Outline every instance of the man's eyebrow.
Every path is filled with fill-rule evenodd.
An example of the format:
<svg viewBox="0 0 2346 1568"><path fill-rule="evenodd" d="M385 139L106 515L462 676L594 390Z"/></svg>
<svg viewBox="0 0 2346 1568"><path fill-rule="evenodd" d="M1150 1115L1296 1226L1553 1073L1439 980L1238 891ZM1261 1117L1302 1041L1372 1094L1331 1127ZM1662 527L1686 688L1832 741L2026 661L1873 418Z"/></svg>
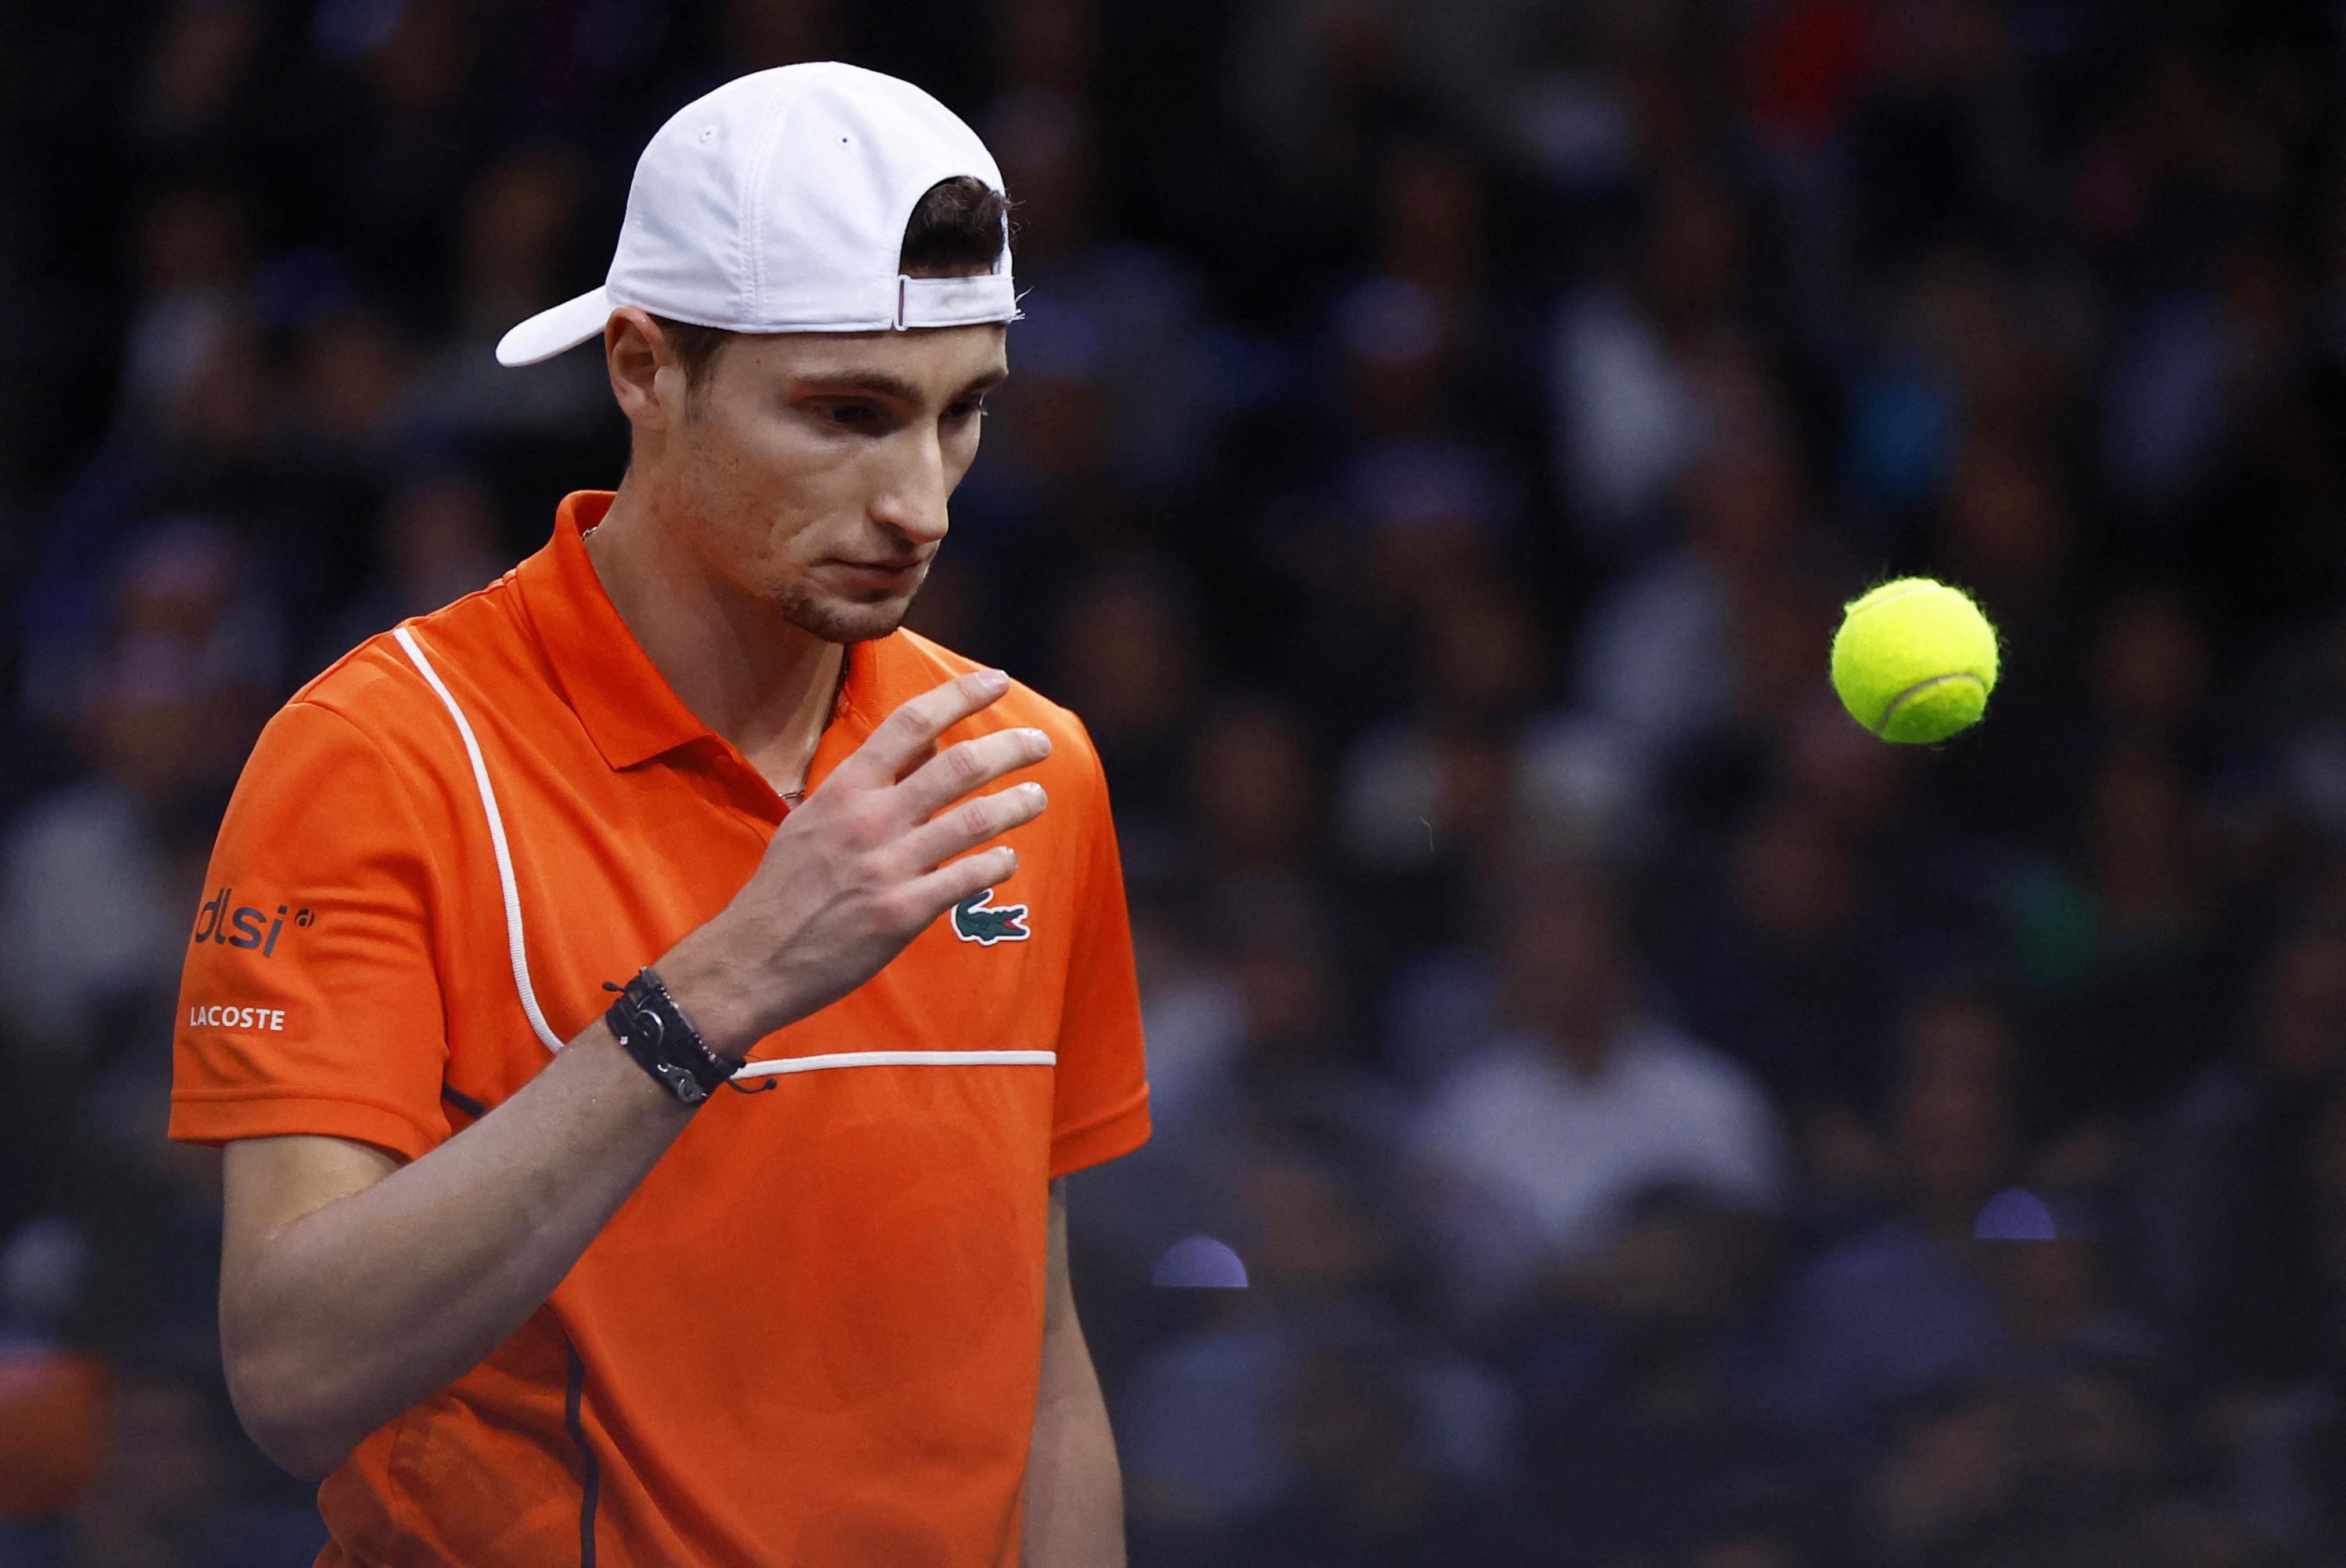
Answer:
<svg viewBox="0 0 2346 1568"><path fill-rule="evenodd" d="M801 392L854 392L901 402L917 402L920 398L920 390L908 381L883 372L872 371L842 371L807 374L796 378L796 388Z"/></svg>
<svg viewBox="0 0 2346 1568"><path fill-rule="evenodd" d="M882 371L844 371L810 374L797 378L800 392L859 392L901 402L917 403L923 401L922 390L907 380ZM1007 371L998 366L971 380L956 397L965 397L987 391L1005 381Z"/></svg>

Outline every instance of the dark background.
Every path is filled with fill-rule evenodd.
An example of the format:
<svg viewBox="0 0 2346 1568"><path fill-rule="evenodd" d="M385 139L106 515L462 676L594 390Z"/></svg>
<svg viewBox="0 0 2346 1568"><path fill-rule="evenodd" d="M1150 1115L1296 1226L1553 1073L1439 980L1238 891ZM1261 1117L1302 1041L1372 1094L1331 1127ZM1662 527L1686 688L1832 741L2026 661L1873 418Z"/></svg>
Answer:
<svg viewBox="0 0 2346 1568"><path fill-rule="evenodd" d="M1445 0L663 5L660 0L82 3L0 13L0 539L9 570L0 787L0 1564L302 1564L315 1514L236 1432L213 1349L218 1158L162 1141L174 982L221 804L259 723L302 679L361 638L483 583L543 540L560 494L617 481L625 436L593 354L501 372L495 336L602 276L637 150L667 113L744 70L840 56L922 82L989 138L1015 196L1027 317L917 626L1076 708L1100 742L1117 795L1149 1018L1157 1141L1074 1184L1077 1285L1124 1451L1135 1563L2002 1568L2346 1563L2346 207L2335 9L2280 0ZM1942 748L1892 749L1845 719L1822 678L1840 604L1910 570L1969 585L2002 625L2006 677L1983 728Z"/></svg>

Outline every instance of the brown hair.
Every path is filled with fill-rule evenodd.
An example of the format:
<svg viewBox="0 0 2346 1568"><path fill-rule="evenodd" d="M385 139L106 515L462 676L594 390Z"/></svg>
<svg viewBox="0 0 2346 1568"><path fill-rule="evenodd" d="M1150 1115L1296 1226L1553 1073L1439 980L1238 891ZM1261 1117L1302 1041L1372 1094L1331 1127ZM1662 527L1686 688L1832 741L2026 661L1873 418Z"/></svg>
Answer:
<svg viewBox="0 0 2346 1568"><path fill-rule="evenodd" d="M939 182L925 192L910 215L900 250L899 268L903 274L915 277L949 277L989 272L1005 242L1009 205L1003 195L974 177L963 176ZM725 330L655 316L688 379L688 404L697 402L718 352L735 333Z"/></svg>

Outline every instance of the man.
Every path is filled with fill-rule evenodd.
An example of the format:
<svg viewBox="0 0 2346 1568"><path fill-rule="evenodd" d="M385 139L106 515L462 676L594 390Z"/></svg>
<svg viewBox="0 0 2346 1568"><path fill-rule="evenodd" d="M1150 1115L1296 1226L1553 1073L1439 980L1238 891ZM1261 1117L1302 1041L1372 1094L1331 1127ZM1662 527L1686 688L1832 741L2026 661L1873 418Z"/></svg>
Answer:
<svg viewBox="0 0 2346 1568"><path fill-rule="evenodd" d="M227 1146L222 1342L237 1408L264 1451L321 1484L330 1563L1082 1565L1122 1563L1120 1484L1104 1408L1067 1284L1061 1178L1146 1139L1146 1087L1120 871L1098 766L1078 722L1035 695L897 627L939 546L1015 313L999 172L968 127L917 88L848 66L819 64L753 74L685 108L646 149L607 287L521 324L499 358L525 364L598 336L634 446L620 491L567 497L548 546L486 589L363 645L295 696L262 736L223 824L183 983L173 1135Z"/></svg>

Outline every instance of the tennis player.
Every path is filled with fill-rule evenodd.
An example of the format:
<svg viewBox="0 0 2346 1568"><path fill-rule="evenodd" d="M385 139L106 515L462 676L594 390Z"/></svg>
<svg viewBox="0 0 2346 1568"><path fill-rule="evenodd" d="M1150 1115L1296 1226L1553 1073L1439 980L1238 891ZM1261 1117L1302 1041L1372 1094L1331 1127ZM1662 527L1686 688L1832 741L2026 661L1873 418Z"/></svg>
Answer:
<svg viewBox="0 0 2346 1568"><path fill-rule="evenodd" d="M1118 1467L1067 1278L1062 1180L1148 1136L1141 1036L1119 863L1098 761L1074 716L899 626L938 549L1016 312L997 165L961 120L906 83L835 64L750 75L681 110L643 152L606 286L516 326L497 351L515 366L598 339L633 446L620 489L565 499L547 545L489 587L362 645L296 694L259 740L223 822L184 973L171 1133L227 1148L222 1346L238 1410L265 1452L321 1485L329 1564L799 1564L810 1568L1094 1568L1124 1562Z"/></svg>

